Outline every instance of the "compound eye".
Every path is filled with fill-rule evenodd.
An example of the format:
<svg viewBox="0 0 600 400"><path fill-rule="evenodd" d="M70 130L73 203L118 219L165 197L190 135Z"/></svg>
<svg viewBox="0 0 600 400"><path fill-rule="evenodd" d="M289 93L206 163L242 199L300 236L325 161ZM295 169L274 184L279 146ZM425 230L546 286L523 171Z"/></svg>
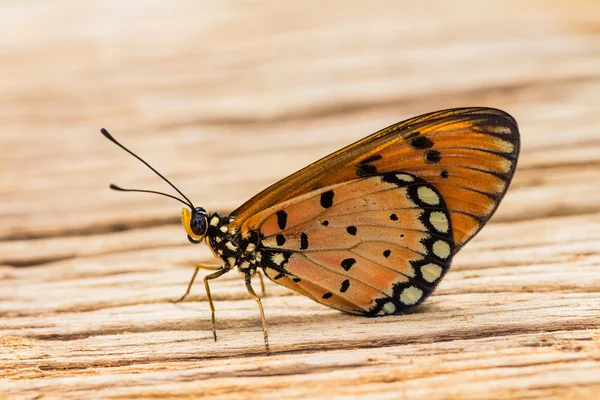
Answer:
<svg viewBox="0 0 600 400"><path fill-rule="evenodd" d="M190 227L193 233L197 236L201 237L205 235L208 227L207 215L203 213L198 213L194 212L191 219L190 223Z"/></svg>

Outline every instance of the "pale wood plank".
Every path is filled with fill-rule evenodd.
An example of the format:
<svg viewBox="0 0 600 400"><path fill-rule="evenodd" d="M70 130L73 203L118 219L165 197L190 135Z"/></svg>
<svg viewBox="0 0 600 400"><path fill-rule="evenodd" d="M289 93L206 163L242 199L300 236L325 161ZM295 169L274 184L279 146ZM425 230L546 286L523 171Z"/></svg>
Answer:
<svg viewBox="0 0 600 400"><path fill-rule="evenodd" d="M362 2L118 2L60 0L51 3L7 1L0 3L0 22L8 34L0 35L0 364L0 398L170 398L289 398L369 397L374 398L590 398L600 391L600 240L600 155L598 99L600 88L600 4L584 0L567 3L550 1ZM195 263L212 259L205 246L190 246L178 222L179 205L158 197L112 193L106 187L110 181L140 188L168 189L157 178L98 134L102 125L149 160L203 207L227 212L276 180L341 147L387 125L429 110L468 105L487 105L506 109L518 119L523 137L522 157L511 189L491 224L461 252L435 294L412 315L374 319L357 318L336 312L269 282L264 300L273 356L265 357L258 311L235 272L213 283L220 341L212 342L209 310L202 285L195 286L187 304L171 304L184 290Z"/></svg>

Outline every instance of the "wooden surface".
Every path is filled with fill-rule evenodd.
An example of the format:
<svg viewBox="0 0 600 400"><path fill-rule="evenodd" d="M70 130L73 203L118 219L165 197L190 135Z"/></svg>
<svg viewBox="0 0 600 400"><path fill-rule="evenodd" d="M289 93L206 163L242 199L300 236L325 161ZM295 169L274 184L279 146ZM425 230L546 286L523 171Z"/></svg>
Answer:
<svg viewBox="0 0 600 400"><path fill-rule="evenodd" d="M429 1L310 2L186 1L123 2L58 0L52 2L0 1L0 180L0 398L117 398L142 397L319 398L338 397L475 399L480 398L592 398L600 392L600 9L598 1ZM469 105L494 106L512 113L519 121L523 139L522 156L512 187L492 222L459 255L436 293L412 315L372 319L349 316L324 307L269 282L264 300L273 356L265 357L258 311L235 271L212 284L220 341L212 342L209 311L202 285L195 286L189 302L177 306L168 302L182 294L196 262L212 260L206 246L190 246L178 221L179 205L156 196L110 192L107 183L168 191L153 174L98 134L104 126L175 182L191 199L210 210L229 211L266 186L340 147L399 120L437 109Z"/></svg>

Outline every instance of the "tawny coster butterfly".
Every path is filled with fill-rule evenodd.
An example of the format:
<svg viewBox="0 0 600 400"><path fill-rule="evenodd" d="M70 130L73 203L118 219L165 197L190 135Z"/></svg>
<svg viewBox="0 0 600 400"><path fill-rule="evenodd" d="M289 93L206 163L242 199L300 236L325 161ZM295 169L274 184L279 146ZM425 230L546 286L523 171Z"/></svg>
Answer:
<svg viewBox="0 0 600 400"><path fill-rule="evenodd" d="M419 116L390 126L313 163L264 190L225 217L196 206L176 187L146 162L115 140L105 129L103 135L145 164L177 191L183 199L160 192L121 188L111 184L114 190L153 193L173 198L186 205L182 212L182 222L191 243L206 242L220 263L216 266L201 264L197 265L186 292L178 301L186 298L200 268L213 272L203 278L212 315L213 335L216 341L215 311L208 282L237 267L244 277L247 290L257 303L261 314L266 350L269 354L267 327L261 300L251 287L251 278L260 270L273 281L327 306L350 313L374 317L406 313L424 301L433 291L448 270L453 257L490 219L508 189L516 167L520 144L517 122L509 115L497 109L473 107L439 111Z"/></svg>

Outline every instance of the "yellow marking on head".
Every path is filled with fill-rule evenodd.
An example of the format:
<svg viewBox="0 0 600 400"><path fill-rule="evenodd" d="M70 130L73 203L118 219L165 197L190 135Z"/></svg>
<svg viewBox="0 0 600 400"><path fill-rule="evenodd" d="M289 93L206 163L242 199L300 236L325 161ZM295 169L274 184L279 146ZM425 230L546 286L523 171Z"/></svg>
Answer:
<svg viewBox="0 0 600 400"><path fill-rule="evenodd" d="M422 297L423 295L423 291L413 286L411 286L405 289L404 289L400 297L400 301L405 304L408 305L413 305L417 303Z"/></svg>
<svg viewBox="0 0 600 400"><path fill-rule="evenodd" d="M187 234L193 239L199 241L203 240L203 238L205 237L196 235L191 229L191 212L186 208L182 208L181 217L181 221Z"/></svg>

